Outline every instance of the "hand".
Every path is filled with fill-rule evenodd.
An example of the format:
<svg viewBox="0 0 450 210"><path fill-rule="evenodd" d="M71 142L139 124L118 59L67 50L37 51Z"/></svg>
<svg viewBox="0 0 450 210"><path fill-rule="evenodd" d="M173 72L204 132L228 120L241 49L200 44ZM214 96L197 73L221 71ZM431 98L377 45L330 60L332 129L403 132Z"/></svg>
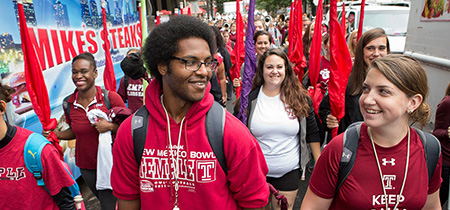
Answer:
<svg viewBox="0 0 450 210"><path fill-rule="evenodd" d="M94 126L97 130L99 133L103 133L111 130L110 127L111 127L110 124L112 124L105 119L103 118L97 118L100 120L97 122L92 124L92 126Z"/></svg>
<svg viewBox="0 0 450 210"><path fill-rule="evenodd" d="M223 105L226 105L227 99L227 95L223 95L222 98Z"/></svg>
<svg viewBox="0 0 450 210"><path fill-rule="evenodd" d="M48 131L43 130L42 133L42 135L46 138L48 138L50 134L50 132L53 130L46 130Z"/></svg>
<svg viewBox="0 0 450 210"><path fill-rule="evenodd" d="M327 126L329 129L333 129L338 127L339 126L339 122L337 118L335 116L329 115L327 117Z"/></svg>
<svg viewBox="0 0 450 210"><path fill-rule="evenodd" d="M236 88L241 86L240 79L236 78L233 80L233 87L235 87Z"/></svg>

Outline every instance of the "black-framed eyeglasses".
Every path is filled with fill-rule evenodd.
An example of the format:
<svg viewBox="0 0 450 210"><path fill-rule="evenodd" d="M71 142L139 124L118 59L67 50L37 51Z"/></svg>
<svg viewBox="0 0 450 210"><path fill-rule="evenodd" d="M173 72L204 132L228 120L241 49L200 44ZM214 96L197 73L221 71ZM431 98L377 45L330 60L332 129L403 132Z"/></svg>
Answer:
<svg viewBox="0 0 450 210"><path fill-rule="evenodd" d="M216 68L218 64L219 63L215 60L210 61L206 62L202 62L197 60L190 60L172 56L172 60L173 59L179 60L185 63L185 69L189 71L195 71L199 70L202 64L204 64L206 68L206 70L210 72L215 71Z"/></svg>

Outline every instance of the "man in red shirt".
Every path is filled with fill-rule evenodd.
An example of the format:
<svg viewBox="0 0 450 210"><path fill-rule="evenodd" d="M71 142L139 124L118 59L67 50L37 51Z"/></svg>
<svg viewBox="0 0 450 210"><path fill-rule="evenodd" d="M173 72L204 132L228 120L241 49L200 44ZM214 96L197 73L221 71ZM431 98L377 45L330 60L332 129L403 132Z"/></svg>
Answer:
<svg viewBox="0 0 450 210"><path fill-rule="evenodd" d="M268 203L269 189L265 179L268 169L258 143L242 123L226 111L223 136L223 149L228 169L224 171L219 164L211 147L205 129L205 116L213 104L213 97L209 92L210 87L209 80L217 64L214 58L215 49L214 36L209 26L197 19L187 16L178 16L155 28L147 39L143 51L145 63L154 79L150 82L145 93L145 107L149 112L148 127L146 141L141 160L136 162L134 151L131 123L135 123L130 117L121 124L114 143L113 152L114 160L111 178L114 194L118 199L119 209L221 209L225 210L242 209L260 209Z"/></svg>

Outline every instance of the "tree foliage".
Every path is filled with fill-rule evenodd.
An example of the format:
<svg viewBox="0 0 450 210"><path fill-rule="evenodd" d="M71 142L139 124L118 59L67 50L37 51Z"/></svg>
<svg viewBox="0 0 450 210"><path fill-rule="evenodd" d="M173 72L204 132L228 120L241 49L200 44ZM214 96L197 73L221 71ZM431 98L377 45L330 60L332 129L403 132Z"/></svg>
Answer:
<svg viewBox="0 0 450 210"><path fill-rule="evenodd" d="M283 8L289 7L291 3L291 0L255 0L256 8L256 9L261 10L265 10L270 14L274 14L279 10Z"/></svg>

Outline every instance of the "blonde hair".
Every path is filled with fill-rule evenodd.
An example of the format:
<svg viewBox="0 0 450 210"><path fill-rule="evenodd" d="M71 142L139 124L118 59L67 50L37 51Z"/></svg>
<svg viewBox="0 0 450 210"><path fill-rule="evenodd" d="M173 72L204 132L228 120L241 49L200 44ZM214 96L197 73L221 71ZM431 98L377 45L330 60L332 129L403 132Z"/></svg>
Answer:
<svg viewBox="0 0 450 210"><path fill-rule="evenodd" d="M387 55L383 57L372 61L370 68L374 68L378 70L392 83L409 97L412 97L417 94L421 95L423 99L419 107L410 114L409 117L413 124L417 122L423 127L429 120L431 112L430 106L425 101L428 95L429 88L427 76L425 71L419 63L411 57L400 55Z"/></svg>
<svg viewBox="0 0 450 210"><path fill-rule="evenodd" d="M349 37L348 46L348 48L350 52L351 57L355 57L356 45L353 45L353 41L352 41L355 36L357 36L358 32L357 28L356 30L352 31Z"/></svg>

